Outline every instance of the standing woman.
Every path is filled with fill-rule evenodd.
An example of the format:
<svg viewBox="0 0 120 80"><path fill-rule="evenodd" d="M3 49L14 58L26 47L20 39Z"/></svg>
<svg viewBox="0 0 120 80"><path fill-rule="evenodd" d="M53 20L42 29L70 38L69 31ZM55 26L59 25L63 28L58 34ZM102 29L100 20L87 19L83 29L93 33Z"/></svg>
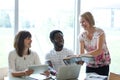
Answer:
<svg viewBox="0 0 120 80"><path fill-rule="evenodd" d="M100 75L104 75L108 76L109 72L109 69L111 60L108 48L106 42L105 34L103 30L95 26L95 22L93 16L90 12L86 12L84 13L79 17L81 17L80 19L80 23L82 27L84 30L84 32L83 33L79 35L80 47L80 54L88 54L94 56L94 63L88 63L86 67L86 73L96 73Z"/></svg>
<svg viewBox="0 0 120 80"><path fill-rule="evenodd" d="M35 52L31 50L30 50L32 39L31 41L31 37L32 37L30 32L26 31L21 31L15 36L14 43L14 47L15 49L9 53L8 59L9 65L9 72L11 76L16 77L20 77L29 75L33 73L33 70L28 70L28 68L27 70L28 66L33 65L37 65L41 64L39 58L38 54Z"/></svg>

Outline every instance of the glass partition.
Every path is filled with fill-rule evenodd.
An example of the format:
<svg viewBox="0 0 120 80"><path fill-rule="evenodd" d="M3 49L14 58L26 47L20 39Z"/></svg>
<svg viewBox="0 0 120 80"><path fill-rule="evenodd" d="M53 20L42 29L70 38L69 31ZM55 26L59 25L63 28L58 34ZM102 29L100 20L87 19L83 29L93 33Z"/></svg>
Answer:
<svg viewBox="0 0 120 80"><path fill-rule="evenodd" d="M74 36L75 18L75 1L73 0L0 0L0 34L1 33L0 38L1 36L0 45L1 43L0 48L0 59L1 59L0 63L0 67L7 66L8 66L8 53L13 49L13 43L14 37L17 32L21 30L29 30L32 34L32 46L31 48L36 51L39 55L42 62L43 64L45 55L49 50L53 48L53 46L51 42L50 43L49 34L51 30L57 29L61 30L64 34L65 43L65 47L70 48L68 49L74 50Z"/></svg>
<svg viewBox="0 0 120 80"><path fill-rule="evenodd" d="M120 38L119 36L120 32L120 8L119 4L120 6L120 1L118 0L108 1L110 0L81 0L81 13L86 12L84 11L89 11L93 13L95 19L96 25L96 26L101 28L105 31L106 35L107 43L110 53L111 57L111 61L110 70L112 72L118 73L120 74L119 68L120 64L119 59L120 61L119 56L120 58L120 49L119 51L120 43L119 44ZM86 6L86 3L90 3L88 4Z"/></svg>
<svg viewBox="0 0 120 80"><path fill-rule="evenodd" d="M52 30L57 29L61 30L64 34L65 43L65 47L66 47L73 50L74 46L74 28L75 20L74 22L75 10L75 1L73 0L19 0L19 30L27 30L31 31L33 36L32 39L33 39L32 48L33 50L37 51L40 56L42 62L44 62L45 55L49 50L53 48L53 44L51 43L49 38L49 34Z"/></svg>
<svg viewBox="0 0 120 80"><path fill-rule="evenodd" d="M7 65L8 58L8 54L12 47L13 47L12 43L13 43L14 27L14 0L0 0L0 67L6 67Z"/></svg>

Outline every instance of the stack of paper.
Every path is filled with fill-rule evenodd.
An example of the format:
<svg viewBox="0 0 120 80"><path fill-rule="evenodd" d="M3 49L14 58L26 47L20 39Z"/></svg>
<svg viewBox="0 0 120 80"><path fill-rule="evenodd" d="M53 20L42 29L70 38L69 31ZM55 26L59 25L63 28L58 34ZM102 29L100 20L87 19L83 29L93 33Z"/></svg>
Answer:
<svg viewBox="0 0 120 80"><path fill-rule="evenodd" d="M33 80L42 80L46 79L46 76L44 75L36 74L32 74L28 77L31 78L33 78Z"/></svg>
<svg viewBox="0 0 120 80"><path fill-rule="evenodd" d="M108 77L107 76L99 75L95 73L89 73L86 78L85 80L107 80Z"/></svg>

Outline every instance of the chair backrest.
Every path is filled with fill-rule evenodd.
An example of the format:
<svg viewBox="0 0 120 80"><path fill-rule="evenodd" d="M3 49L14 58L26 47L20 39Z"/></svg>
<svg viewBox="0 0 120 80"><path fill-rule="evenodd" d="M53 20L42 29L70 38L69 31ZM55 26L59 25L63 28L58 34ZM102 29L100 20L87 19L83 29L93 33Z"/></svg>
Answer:
<svg viewBox="0 0 120 80"><path fill-rule="evenodd" d="M8 75L8 67L2 67L4 68L0 68L0 80L4 80L4 77Z"/></svg>

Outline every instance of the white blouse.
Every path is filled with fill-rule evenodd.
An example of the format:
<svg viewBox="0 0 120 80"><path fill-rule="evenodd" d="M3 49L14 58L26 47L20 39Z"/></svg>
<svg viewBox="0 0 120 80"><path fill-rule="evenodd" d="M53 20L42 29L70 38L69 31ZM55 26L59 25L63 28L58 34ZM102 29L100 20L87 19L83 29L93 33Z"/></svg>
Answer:
<svg viewBox="0 0 120 80"><path fill-rule="evenodd" d="M30 55L25 55L27 56L23 57L18 56L18 55L15 50L14 50L10 52L8 58L9 66L9 70L10 72L15 71L23 71L29 67L27 66L33 65L37 65L41 64L38 54L35 52L31 51Z"/></svg>

